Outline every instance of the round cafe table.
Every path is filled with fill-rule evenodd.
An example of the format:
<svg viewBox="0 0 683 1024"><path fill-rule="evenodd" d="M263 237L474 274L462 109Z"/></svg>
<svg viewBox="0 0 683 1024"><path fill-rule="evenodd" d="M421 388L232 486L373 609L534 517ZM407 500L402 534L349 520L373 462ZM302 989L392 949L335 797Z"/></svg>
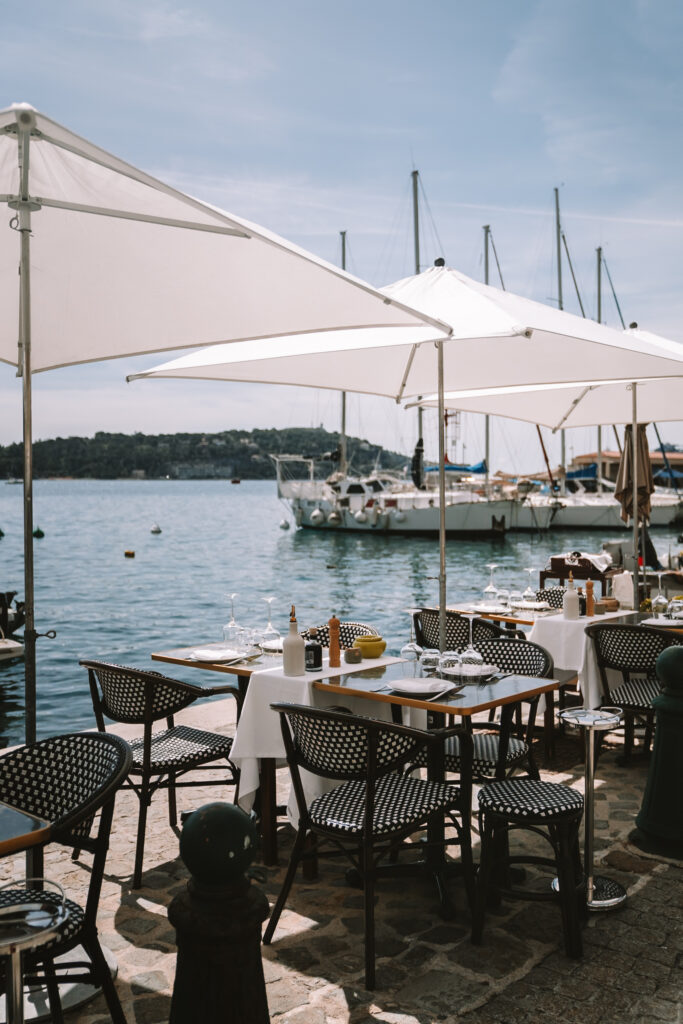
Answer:
<svg viewBox="0 0 683 1024"><path fill-rule="evenodd" d="M595 756L595 732L614 729L621 723L622 709L605 707L600 709L578 708L568 709L560 713L560 717L564 722L580 726L584 732L585 760L584 829L584 870L586 875L587 903L588 909L594 911L609 910L622 904L626 898L626 890L617 882L606 877L594 875L594 778Z"/></svg>

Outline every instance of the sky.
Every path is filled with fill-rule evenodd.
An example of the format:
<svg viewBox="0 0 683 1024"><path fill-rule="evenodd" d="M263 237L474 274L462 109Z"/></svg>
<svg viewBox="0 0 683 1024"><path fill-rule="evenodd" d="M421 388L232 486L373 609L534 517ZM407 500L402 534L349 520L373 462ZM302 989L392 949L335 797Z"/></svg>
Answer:
<svg viewBox="0 0 683 1024"><path fill-rule="evenodd" d="M421 270L438 257L472 277L483 279L483 225L490 225L506 289L557 305L554 188L559 190L562 225L587 316L596 317L596 248L601 245L624 319L683 343L683 179L679 171L683 161L683 7L674 0L431 0L418 4L397 0L264 0L252 6L232 1L62 0L4 0L0 60L0 107L22 100L105 149L184 191L257 223L333 263L340 263L340 231L347 231L347 269L378 287L415 273L410 192L412 170L421 174ZM148 356L51 371L34 377L34 437L91 436L95 431L210 432L236 428L339 425L340 397L331 391L182 381L125 381L126 376L163 360ZM390 449L409 452L417 439L415 415L386 400L348 396L347 431ZM543 465L534 427L498 420L493 423L491 468L530 473ZM12 369L0 363L0 445L21 439L21 389ZM450 457L474 462L483 456L483 417L469 415L450 433ZM595 449L595 431L578 430L567 433L567 455ZM564 308L580 312L566 262L563 269ZM602 320L619 328L619 314L605 284ZM662 424L663 439L683 444L683 424ZM437 445L434 413L425 424L426 448ZM559 438L546 433L551 459L559 460ZM492 260L491 283L500 283Z"/></svg>

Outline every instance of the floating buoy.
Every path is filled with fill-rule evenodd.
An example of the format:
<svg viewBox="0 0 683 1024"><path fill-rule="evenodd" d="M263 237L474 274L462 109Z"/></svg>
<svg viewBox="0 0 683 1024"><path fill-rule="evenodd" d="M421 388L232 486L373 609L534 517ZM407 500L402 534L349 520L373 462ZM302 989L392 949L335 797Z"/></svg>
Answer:
<svg viewBox="0 0 683 1024"><path fill-rule="evenodd" d="M289 520L285 519L282 519L279 524L280 529L285 531L290 529L290 524Z"/></svg>
<svg viewBox="0 0 683 1024"><path fill-rule="evenodd" d="M310 515L310 523L315 526L319 525L325 520L325 516L323 511L319 508L315 508Z"/></svg>
<svg viewBox="0 0 683 1024"><path fill-rule="evenodd" d="M45 536L44 532L40 527L36 527L33 532L33 537L39 539L43 538Z"/></svg>
<svg viewBox="0 0 683 1024"><path fill-rule="evenodd" d="M134 558L135 556L135 551L133 550L125 550L123 555L127 558Z"/></svg>
<svg viewBox="0 0 683 1024"><path fill-rule="evenodd" d="M160 526L159 525L155 523L151 528L150 532L153 534L161 534L162 530Z"/></svg>

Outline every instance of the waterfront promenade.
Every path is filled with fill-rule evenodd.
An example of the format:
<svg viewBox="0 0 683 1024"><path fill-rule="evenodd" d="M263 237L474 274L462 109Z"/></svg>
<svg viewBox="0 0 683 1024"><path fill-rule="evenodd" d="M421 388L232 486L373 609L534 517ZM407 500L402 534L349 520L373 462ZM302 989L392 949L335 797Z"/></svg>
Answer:
<svg viewBox="0 0 683 1024"><path fill-rule="evenodd" d="M435 901L426 881L409 888L400 879L380 883L377 911L377 988L372 994L363 989L362 894L346 885L340 862L321 862L319 880L310 884L298 877L271 947L262 948L271 1021L281 1024L528 1024L551 1018L555 1024L650 1024L657 1021L683 1022L683 863L644 856L626 840L642 797L647 766L618 767L614 747L600 757L596 780L596 858L601 871L625 884L630 896L621 910L591 916L584 932L584 961L569 961L562 951L559 909L549 904L509 903L489 914L482 948L469 942L469 915L462 890L452 882L459 916L445 923L436 914ZM143 887L130 890L138 803L132 792L119 793L99 916L102 941L115 955L119 964L118 989L129 1024L162 1024L168 1021L175 966L175 935L165 915L170 899L186 885L187 871L177 857L178 840L168 825L166 798L154 800L148 822ZM584 788L579 739L561 740L555 770L542 776ZM187 710L183 718L214 729L234 729L234 702L228 698ZM47 851L45 872L78 898L85 874L65 853ZM292 832L282 827L282 865L265 870L263 887L272 901L280 886ZM101 996L67 1017L71 1024L102 1024L109 1019ZM217 799L217 790L185 790L179 794L179 810ZM0 863L2 880L23 874L23 858ZM285 769L277 775L282 790L289 784Z"/></svg>

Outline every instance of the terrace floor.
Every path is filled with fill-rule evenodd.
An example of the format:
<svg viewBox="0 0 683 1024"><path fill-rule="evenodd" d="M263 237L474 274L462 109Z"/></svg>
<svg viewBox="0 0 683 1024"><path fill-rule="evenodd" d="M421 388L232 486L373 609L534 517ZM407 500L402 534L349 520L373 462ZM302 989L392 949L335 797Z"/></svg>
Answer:
<svg viewBox="0 0 683 1024"><path fill-rule="evenodd" d="M271 1021L284 1024L525 1024L552 1017L556 1024L649 1024L656 1021L683 1022L683 861L645 855L628 842L644 789L648 765L641 759L625 769L617 764L618 746L608 747L600 757L596 775L596 862L601 871L627 887L629 899L617 911L591 915L584 933L585 954L582 961L568 961L563 952L559 908L551 904L506 903L488 916L482 947L469 944L470 920L462 887L452 882L458 917L447 923L438 916L434 894L428 881L382 880L376 909L377 987L373 993L363 988L362 894L346 884L341 862L321 860L318 880L306 883L299 875L271 946L262 949ZM118 960L117 986L129 1024L160 1024L168 1021L176 960L175 934L167 918L168 903L187 884L188 872L178 857L178 838L168 825L165 795L153 802L148 824L143 887L130 890L138 804L132 792L119 794L100 910L100 938ZM553 771L542 767L542 777L583 789L582 750L576 735L560 739ZM47 849L45 875L61 882L76 899L84 890L88 874L65 853ZM222 699L183 713L209 729L234 728L234 702ZM294 832L286 825L280 831L282 854L280 867L265 869L263 888L272 902L279 889ZM72 1024L103 1024L109 1019L101 996L68 1015ZM179 810L221 798L217 789L179 791ZM23 856L0 863L0 882L24 874ZM289 780L286 769L277 774L284 794Z"/></svg>

